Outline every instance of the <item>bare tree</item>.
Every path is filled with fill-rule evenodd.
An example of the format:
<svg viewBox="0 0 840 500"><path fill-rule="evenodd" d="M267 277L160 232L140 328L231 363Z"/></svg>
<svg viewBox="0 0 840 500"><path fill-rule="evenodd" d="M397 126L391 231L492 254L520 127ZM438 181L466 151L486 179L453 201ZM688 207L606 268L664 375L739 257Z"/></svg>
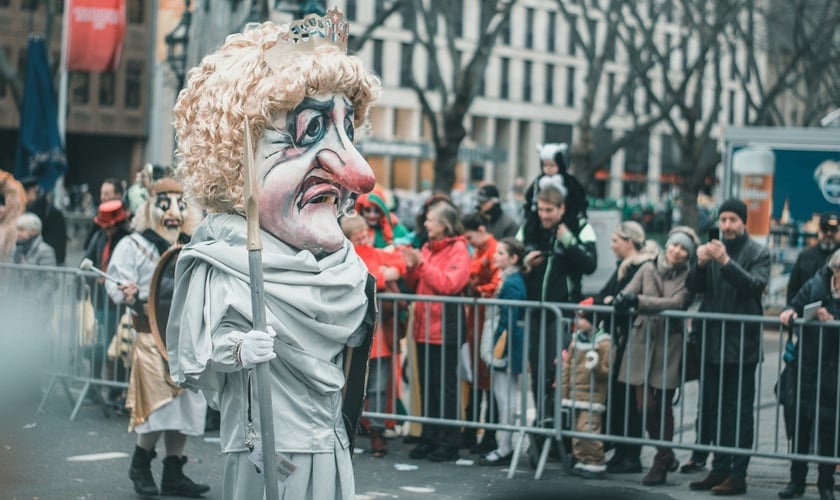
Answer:
<svg viewBox="0 0 840 500"><path fill-rule="evenodd" d="M610 0L604 5L600 2L580 2L576 8L571 8L566 0L557 0L557 5L571 31L573 43L582 52L586 67L580 118L576 124L577 130L571 149L571 163L577 176L587 185L598 169L607 166L612 156L620 149L628 146L641 137L646 137L652 127L661 121L670 108L665 102L659 102L663 107L656 109L647 109L637 106L635 96L641 79L650 79L649 72L663 55L647 48L652 37L646 36L637 36L639 30L653 31L661 14L661 9L650 9L651 19L647 25L637 26L623 14L622 10L628 3L632 8L638 2L625 0ZM607 70L609 63L617 58L616 46L622 47L630 63L622 69L623 77L620 81L607 75L616 75ZM609 123L617 117L628 117L633 124L619 134L613 134ZM604 107L598 109L596 97L604 86L608 95ZM658 4L653 0L648 0L639 4ZM599 37L599 29L604 31L603 37Z"/></svg>
<svg viewBox="0 0 840 500"><path fill-rule="evenodd" d="M836 28L840 21L840 11L837 0L787 0L770 2L766 8L756 8L755 15L743 17L742 22L733 25L734 34L746 41L746 63L744 72L738 66L738 78L743 86L752 84L756 90L747 94L751 123L758 125L794 125L809 126L818 125L819 119L829 111L840 106L840 41ZM793 102L798 112L785 114L783 104ZM768 36L755 36L756 24L765 28ZM766 74L758 70L765 57L769 68Z"/></svg>
<svg viewBox="0 0 840 500"><path fill-rule="evenodd" d="M23 82L25 75L19 73L16 67L9 61L5 50L0 50L0 81L4 82L9 85L14 104L20 113L23 102ZM32 10L32 20L31 25L39 24L43 24L44 30L40 33L44 38L49 48L53 39L55 28L55 23L58 17L56 10L56 2L48 0L38 0L36 6ZM57 69L57 65L50 61L50 66ZM51 55L48 50L48 59Z"/></svg>
<svg viewBox="0 0 840 500"><path fill-rule="evenodd" d="M696 194L705 187L720 159L714 148L716 141L712 136L715 126L720 124L724 81L722 72L726 53L725 47L727 30L753 2L749 0L680 0L674 5L664 4L669 8L675 8L682 17L682 41L674 47L662 47L655 37L655 17L640 10L640 4L628 3L624 10L637 26L645 26L640 30L647 39L643 50L651 52L657 64L653 69L654 78L640 78L639 82L644 86L646 95L661 110L669 110L662 118L679 151L674 173L683 179L678 201L684 222L693 225L697 220ZM675 56L681 60L680 68L672 68L671 62Z"/></svg>
<svg viewBox="0 0 840 500"><path fill-rule="evenodd" d="M442 0L410 0L403 13L407 28L412 34L413 47L426 53L430 90L420 84L411 70L415 51L409 51L408 58L402 61L405 79L417 95L424 119L428 122L436 155L433 187L435 191L449 193L454 185L458 150L467 133L464 120L480 88L497 37L510 18L511 10L515 2L511 0L483 0L479 2L481 10L478 37L469 49L465 49L465 41L459 38L459 23L463 22L460 13L456 11L460 3Z"/></svg>

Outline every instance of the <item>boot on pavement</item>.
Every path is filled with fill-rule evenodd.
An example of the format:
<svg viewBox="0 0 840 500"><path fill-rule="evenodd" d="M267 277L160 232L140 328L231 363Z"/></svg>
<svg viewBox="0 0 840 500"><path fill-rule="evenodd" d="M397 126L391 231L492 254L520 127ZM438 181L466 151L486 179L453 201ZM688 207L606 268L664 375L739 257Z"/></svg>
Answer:
<svg viewBox="0 0 840 500"><path fill-rule="evenodd" d="M783 499L787 499L796 498L803 496L805 489L805 484L792 481L790 481L783 490L778 493L778 497Z"/></svg>
<svg viewBox="0 0 840 500"><path fill-rule="evenodd" d="M138 446L136 446L133 454L129 471L129 478L133 481L135 492L142 497L150 497L158 495L158 489L152 476L150 464L152 459L156 457L155 449L148 451Z"/></svg>
<svg viewBox="0 0 840 500"><path fill-rule="evenodd" d="M674 455L673 451L667 448L659 448L655 456L653 465L648 473L642 478L642 484L650 486L665 484L667 477L667 472L672 471L676 471L679 465Z"/></svg>
<svg viewBox="0 0 840 500"><path fill-rule="evenodd" d="M719 496L726 496L741 495L746 494L747 488L745 479L740 479L729 477L725 481L718 485L711 488L712 494Z"/></svg>
<svg viewBox="0 0 840 500"><path fill-rule="evenodd" d="M819 496L820 500L836 500L833 492L833 488L829 488L818 486Z"/></svg>
<svg viewBox="0 0 840 500"><path fill-rule="evenodd" d="M180 456L172 455L164 458L163 463L163 474L161 482L161 495L168 496L199 497L210 490L210 486L196 483L183 474L183 466L187 461L187 456Z"/></svg>
<svg viewBox="0 0 840 500"><path fill-rule="evenodd" d="M691 490L700 491L708 491L724 482L727 478L725 476L717 475L713 471L705 477L703 480L690 483L689 486Z"/></svg>

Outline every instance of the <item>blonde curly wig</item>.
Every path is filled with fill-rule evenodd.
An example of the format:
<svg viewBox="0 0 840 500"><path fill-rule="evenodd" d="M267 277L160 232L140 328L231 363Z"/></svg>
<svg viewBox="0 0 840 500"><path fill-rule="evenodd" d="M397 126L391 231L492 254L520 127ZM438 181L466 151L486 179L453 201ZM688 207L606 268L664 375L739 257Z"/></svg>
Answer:
<svg viewBox="0 0 840 500"><path fill-rule="evenodd" d="M311 51L292 51L284 58L282 66L273 68L266 62L265 53L276 44L280 27L272 23L265 23L228 37L219 50L205 57L199 65L190 71L186 88L180 92L174 111L174 124L178 143L176 175L183 181L187 193L209 212L244 213L244 118L248 117L253 139L259 138L276 113L292 110L307 97L332 93L345 95L355 108L354 125L358 131L366 124L370 106L380 93L380 80L365 69L361 60L332 45L322 45Z"/></svg>

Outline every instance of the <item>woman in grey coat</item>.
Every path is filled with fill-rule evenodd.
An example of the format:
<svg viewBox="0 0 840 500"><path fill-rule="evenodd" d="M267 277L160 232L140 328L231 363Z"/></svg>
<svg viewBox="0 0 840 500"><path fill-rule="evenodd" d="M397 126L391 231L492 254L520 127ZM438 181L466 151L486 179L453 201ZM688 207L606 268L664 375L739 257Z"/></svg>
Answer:
<svg viewBox="0 0 840 500"><path fill-rule="evenodd" d="M686 287L685 282L692 256L699 241L693 230L683 226L677 226L670 232L664 249L655 260L645 263L630 282L614 301L616 312L635 310L639 315L635 318L621 364L618 380L635 388L636 403L649 435L654 439L669 441L673 438L674 424L671 404L676 389L679 385L683 342L682 335L684 329L681 321L652 315L663 310L685 310L691 302L691 294ZM649 472L641 482L646 485L664 484L668 471L676 470L678 464L671 448L659 447L654 462Z"/></svg>

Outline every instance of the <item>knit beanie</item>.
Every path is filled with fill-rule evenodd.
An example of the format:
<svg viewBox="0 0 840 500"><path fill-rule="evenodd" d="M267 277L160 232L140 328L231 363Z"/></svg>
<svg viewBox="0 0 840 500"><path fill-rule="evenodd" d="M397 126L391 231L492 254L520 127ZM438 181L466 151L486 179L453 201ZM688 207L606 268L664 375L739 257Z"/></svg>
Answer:
<svg viewBox="0 0 840 500"><path fill-rule="evenodd" d="M689 256L693 255L695 251L695 244L691 237L687 234L683 232L679 231L671 234L668 238L666 242L666 246L673 244L677 244L683 247L687 252Z"/></svg>
<svg viewBox="0 0 840 500"><path fill-rule="evenodd" d="M732 198L723 202L719 208L718 214L722 214L724 212L732 212L736 214L741 220L745 225L747 221L747 207L745 203L738 199Z"/></svg>

